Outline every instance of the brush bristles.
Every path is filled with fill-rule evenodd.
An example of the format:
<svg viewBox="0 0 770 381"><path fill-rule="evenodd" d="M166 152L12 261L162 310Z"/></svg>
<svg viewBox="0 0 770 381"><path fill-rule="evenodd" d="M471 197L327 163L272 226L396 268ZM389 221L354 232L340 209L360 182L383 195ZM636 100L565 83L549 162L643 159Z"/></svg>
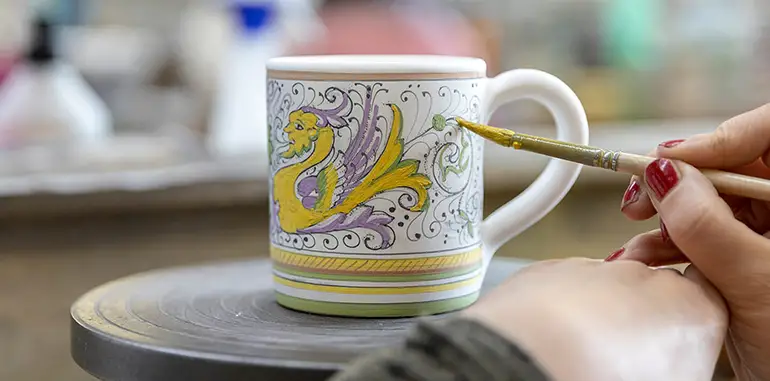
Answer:
<svg viewBox="0 0 770 381"><path fill-rule="evenodd" d="M460 118L456 118L457 124L497 144L508 147L513 146L513 137L515 132L506 129L484 125L468 121Z"/></svg>

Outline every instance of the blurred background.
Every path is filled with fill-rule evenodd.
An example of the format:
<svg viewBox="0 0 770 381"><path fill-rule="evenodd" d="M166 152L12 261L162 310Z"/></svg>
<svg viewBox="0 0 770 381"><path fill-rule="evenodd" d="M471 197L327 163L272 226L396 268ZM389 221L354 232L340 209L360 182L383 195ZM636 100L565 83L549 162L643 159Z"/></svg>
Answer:
<svg viewBox="0 0 770 381"><path fill-rule="evenodd" d="M79 295L98 285L122 276L159 267L267 255L267 167L259 101L265 59L284 54L387 53L426 53L483 57L488 63L490 76L511 68L538 68L559 76L576 91L588 112L593 145L645 154L660 142L712 130L724 119L763 104L770 94L770 2L743 0L398 0L243 0L0 0L0 291L0 380L92 380L69 359L68 308ZM504 247L500 255L538 259L572 256L604 257L636 233L655 228L658 222L630 223L617 211L628 177L585 168L573 192L545 219ZM543 158L488 145L485 212L490 212L525 188L546 164ZM499 110L492 123L540 135L553 135L552 119L540 106L524 101ZM244 22L245 16L260 13L259 22Z"/></svg>

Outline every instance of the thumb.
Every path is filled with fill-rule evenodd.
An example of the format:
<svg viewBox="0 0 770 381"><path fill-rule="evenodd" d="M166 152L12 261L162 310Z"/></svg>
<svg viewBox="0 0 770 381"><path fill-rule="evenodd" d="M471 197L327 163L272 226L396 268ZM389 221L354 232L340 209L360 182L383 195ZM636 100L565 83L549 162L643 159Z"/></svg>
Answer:
<svg viewBox="0 0 770 381"><path fill-rule="evenodd" d="M757 263L755 258L770 251L770 241L755 233L735 218L729 206L722 200L709 180L697 169L685 163L664 159L657 159L645 169L644 181L652 201L667 229L670 239L697 268L720 289L734 282L740 277L745 277L756 270L752 264Z"/></svg>

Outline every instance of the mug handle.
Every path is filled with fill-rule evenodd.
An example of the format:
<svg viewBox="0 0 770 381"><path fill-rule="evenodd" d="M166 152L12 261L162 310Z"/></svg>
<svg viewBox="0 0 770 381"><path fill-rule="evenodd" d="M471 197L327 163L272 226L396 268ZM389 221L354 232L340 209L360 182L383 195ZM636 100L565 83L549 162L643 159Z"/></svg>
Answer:
<svg viewBox="0 0 770 381"><path fill-rule="evenodd" d="M580 144L588 144L589 134L586 112L576 94L563 82L555 76L538 70L526 69L518 69L502 73L488 80L485 97L487 106L481 121L485 124L491 116L501 105L525 98L533 99L547 108L554 118L557 132L557 139ZM481 224L481 239L483 247L484 272L488 266L494 253L505 243L533 225L550 212L563 198L575 183L583 165L556 159L551 159L544 170L531 185L516 197L489 215Z"/></svg>

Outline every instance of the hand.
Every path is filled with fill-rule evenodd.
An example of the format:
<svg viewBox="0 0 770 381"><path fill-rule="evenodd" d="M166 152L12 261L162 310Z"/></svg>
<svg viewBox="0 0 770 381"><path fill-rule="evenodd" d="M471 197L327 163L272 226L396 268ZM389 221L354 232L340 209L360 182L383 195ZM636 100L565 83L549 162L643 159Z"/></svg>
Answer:
<svg viewBox="0 0 770 381"><path fill-rule="evenodd" d="M738 380L770 380L770 299L770 231L770 203L731 196L720 196L707 179L693 167L720 169L770 179L770 104L726 121L713 133L698 135L686 140L665 143L656 149L658 156L669 159L658 160L647 169L644 179L634 178L624 197L623 212L632 220L645 220L659 213L662 229L642 234L629 241L613 259L634 260L651 265L659 265L691 262L715 286L725 299L731 315L726 348Z"/></svg>
<svg viewBox="0 0 770 381"><path fill-rule="evenodd" d="M673 269L654 270L632 260L610 263L586 259L568 259L536 263L520 271L495 290L464 312L464 316L476 319L514 342L530 354L555 381L650 380L710 380L723 342L727 319L727 313L721 298L708 282L696 281L707 285L702 287L687 278L700 276L696 271L683 275Z"/></svg>

